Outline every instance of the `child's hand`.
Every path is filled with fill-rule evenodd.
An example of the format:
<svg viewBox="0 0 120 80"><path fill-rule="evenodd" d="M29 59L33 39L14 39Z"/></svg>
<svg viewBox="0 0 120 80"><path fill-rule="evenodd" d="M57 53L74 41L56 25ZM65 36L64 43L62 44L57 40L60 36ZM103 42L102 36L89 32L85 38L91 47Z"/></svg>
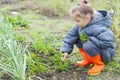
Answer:
<svg viewBox="0 0 120 80"><path fill-rule="evenodd" d="M60 60L65 61L66 61L66 57L67 58L69 54L68 53L64 53L62 59Z"/></svg>

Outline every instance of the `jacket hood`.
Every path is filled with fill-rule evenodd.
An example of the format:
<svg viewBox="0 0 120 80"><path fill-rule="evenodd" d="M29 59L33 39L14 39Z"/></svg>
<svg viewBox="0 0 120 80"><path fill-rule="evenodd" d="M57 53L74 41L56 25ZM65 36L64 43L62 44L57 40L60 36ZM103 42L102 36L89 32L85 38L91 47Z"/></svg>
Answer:
<svg viewBox="0 0 120 80"><path fill-rule="evenodd" d="M104 26L108 28L110 28L112 24L112 20L111 19L110 13L104 10L99 10L101 11L97 11L97 14L93 19L88 25L94 25L92 24L96 25L100 25Z"/></svg>

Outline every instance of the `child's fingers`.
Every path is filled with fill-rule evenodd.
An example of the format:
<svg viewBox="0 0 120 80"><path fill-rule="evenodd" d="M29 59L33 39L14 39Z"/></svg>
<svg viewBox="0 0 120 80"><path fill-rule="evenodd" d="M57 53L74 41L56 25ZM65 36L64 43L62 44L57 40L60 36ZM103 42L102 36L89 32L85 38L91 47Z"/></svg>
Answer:
<svg viewBox="0 0 120 80"><path fill-rule="evenodd" d="M68 58L68 53L64 53L62 59L60 60L65 61L66 61L67 56Z"/></svg>
<svg viewBox="0 0 120 80"><path fill-rule="evenodd" d="M66 58L61 58L62 61L66 61Z"/></svg>

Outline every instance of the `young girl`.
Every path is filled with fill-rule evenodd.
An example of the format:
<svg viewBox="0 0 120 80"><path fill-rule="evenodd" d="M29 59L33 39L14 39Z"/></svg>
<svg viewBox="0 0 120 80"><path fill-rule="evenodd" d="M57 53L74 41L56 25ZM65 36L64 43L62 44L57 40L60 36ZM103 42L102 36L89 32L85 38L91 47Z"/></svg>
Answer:
<svg viewBox="0 0 120 80"><path fill-rule="evenodd" d="M71 16L74 20L76 23L75 27L73 27L66 36L64 40L64 44L62 48L62 51L64 55L62 59L64 61L65 61L68 55L72 52L74 44L76 44L80 52L84 58L84 60L82 61L77 61L76 65L79 66L89 66L91 64L95 65L88 71L88 74L93 75L99 74L104 68L105 67L105 63L110 62L112 58L115 53L115 47L114 36L112 32L109 28L110 28L112 23L109 13L105 11L94 11L92 7L89 5L85 4L81 4L74 7L71 12ZM85 38L87 39L82 39Z"/></svg>

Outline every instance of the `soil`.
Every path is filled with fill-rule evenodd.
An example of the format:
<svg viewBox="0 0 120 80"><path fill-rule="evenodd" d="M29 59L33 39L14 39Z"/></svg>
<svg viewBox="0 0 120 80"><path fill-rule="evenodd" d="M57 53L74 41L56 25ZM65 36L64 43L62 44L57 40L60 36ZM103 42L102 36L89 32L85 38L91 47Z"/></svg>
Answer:
<svg viewBox="0 0 120 80"><path fill-rule="evenodd" d="M0 78L0 80L11 80L11 77L6 74Z"/></svg>
<svg viewBox="0 0 120 80"><path fill-rule="evenodd" d="M19 0L1 0L0 3L1 4L11 4L19 2Z"/></svg>
<svg viewBox="0 0 120 80"><path fill-rule="evenodd" d="M53 73L55 72L51 73L52 72L41 74L36 75L38 76L43 80L87 80L88 74L87 73L87 69L89 68L85 68L81 67L83 68L79 67L74 66L76 65L71 65L70 69L66 71L59 72ZM32 80L41 80L36 78L35 78Z"/></svg>

